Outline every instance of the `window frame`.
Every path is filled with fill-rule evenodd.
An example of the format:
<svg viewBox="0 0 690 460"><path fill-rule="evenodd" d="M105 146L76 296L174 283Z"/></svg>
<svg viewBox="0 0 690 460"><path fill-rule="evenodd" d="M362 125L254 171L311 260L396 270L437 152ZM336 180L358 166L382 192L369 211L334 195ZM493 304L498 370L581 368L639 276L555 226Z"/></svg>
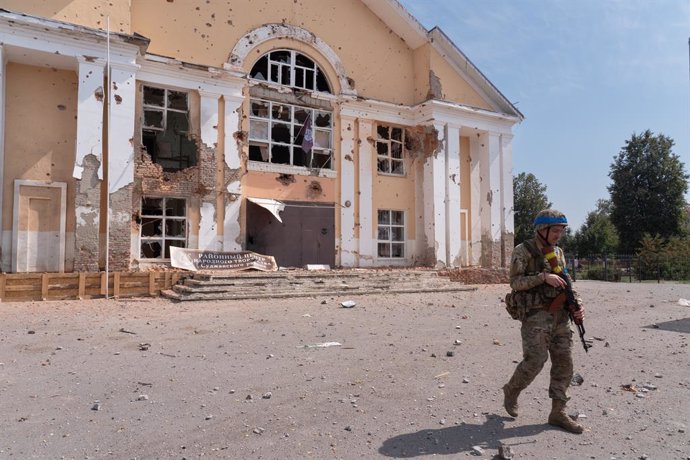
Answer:
<svg viewBox="0 0 690 460"><path fill-rule="evenodd" d="M386 209L377 209L377 218L376 253L378 259L402 260L406 258L406 239L405 216L406 212L402 210ZM401 229L401 239L394 239L394 229ZM387 222L381 223L381 213L388 213ZM400 218L400 223L394 223L394 213L399 214ZM388 248L388 255L382 255L381 248L387 246ZM387 230L388 238L381 238L383 228ZM394 247L400 248L399 255L395 255Z"/></svg>
<svg viewBox="0 0 690 460"><path fill-rule="evenodd" d="M401 177L406 177L406 171L404 154L405 144L405 129L400 126L377 124L376 129L376 138L375 145L377 174L382 175ZM383 128L387 130L386 137L381 137L379 130ZM400 132L399 139L395 139L393 134L396 130ZM399 148L399 157L394 157L394 151ZM393 167L394 164L399 164L399 168L396 172ZM381 165L386 164L388 170L382 170ZM383 154L381 151L381 146L386 150Z"/></svg>
<svg viewBox="0 0 690 460"><path fill-rule="evenodd" d="M160 133L165 133L168 129L168 125L169 113L177 113L182 114L186 117L187 123L187 129L178 131L177 135L188 138L192 130L191 123L191 91L187 89L181 89L160 85L143 83L141 89L142 93L141 96L142 106L140 140L142 145L145 145L144 139L147 130ZM194 155L189 157L180 156L168 158L160 156L160 152L148 152L152 160L155 164L159 164L167 171L179 171L194 166L198 164L198 149L195 148ZM163 91L163 105L161 106L146 103L146 92L147 88ZM185 103L186 109L178 109L169 106L169 92L181 93L185 95ZM146 112L162 112L161 127L146 124ZM164 162L177 164L176 168L167 167L162 163L158 161L159 156Z"/></svg>
<svg viewBox="0 0 690 460"><path fill-rule="evenodd" d="M166 242L171 241L182 241L184 244L178 247L188 248L189 224L189 203L188 199L182 197L162 196L141 196L139 215L140 220L139 229L139 259L143 261L169 261L170 257L165 257L166 247ZM161 242L161 257L146 257L142 250L142 246L147 242ZM168 215L166 204L168 200L179 200L183 202L184 216ZM148 236L142 235L147 218L152 221L160 220L160 235ZM161 200L161 214L144 214L144 200ZM167 221L181 222L185 232L183 237L167 235Z"/></svg>
<svg viewBox="0 0 690 460"><path fill-rule="evenodd" d="M256 80L293 88L300 90L313 91L332 94L331 85L325 73L317 63L310 57L296 50L284 48L272 50L264 54L255 62L250 71L250 77ZM263 78L259 78L255 75L262 69L257 69L263 59L266 60L266 74ZM276 60L274 56L281 53L289 53L289 58L287 62ZM298 64L299 57L311 63L312 67ZM326 87L325 89L319 89L319 75L321 75ZM311 79L311 88L307 83L306 75L311 72L312 74ZM299 71L302 75L302 85L297 84ZM286 83L284 77L286 70L289 74ZM274 69L276 69L276 79L273 79Z"/></svg>
<svg viewBox="0 0 690 460"><path fill-rule="evenodd" d="M272 166L326 170L331 171L335 169L333 151L333 112L325 110L283 102L274 101L266 98L249 97L249 161L268 164ZM313 140L311 151L306 153L302 148L300 136L303 136L304 122L300 122L295 115L297 110L306 112L311 121ZM273 129L276 124L287 125L290 135L290 142L282 142L273 140ZM273 162L273 146L285 147L289 148L289 159L288 163L280 162ZM267 159L252 159L251 147L264 146L267 150ZM290 111L289 119L274 118L274 109L277 105L283 108L288 107ZM295 165L295 149L299 149L305 154L310 164ZM267 105L266 116L254 115L254 103ZM316 119L321 114L327 115L329 119L329 127L317 126ZM258 136L259 131L253 128L262 124L266 124L265 138ZM322 158L327 156L329 158L321 164L314 164L317 155ZM325 146L320 144L325 142Z"/></svg>

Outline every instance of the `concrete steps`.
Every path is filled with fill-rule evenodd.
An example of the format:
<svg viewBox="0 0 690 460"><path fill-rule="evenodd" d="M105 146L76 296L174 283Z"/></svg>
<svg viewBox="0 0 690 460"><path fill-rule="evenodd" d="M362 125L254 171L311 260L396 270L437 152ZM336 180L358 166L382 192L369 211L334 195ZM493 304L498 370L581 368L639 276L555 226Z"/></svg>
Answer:
<svg viewBox="0 0 690 460"><path fill-rule="evenodd" d="M170 290L162 291L164 296L177 301L200 300L231 300L325 296L348 296L387 293L391 294L404 293L445 292L465 291L475 289L440 276L433 270L387 269L353 269L347 270L314 271L294 270L263 273L265 272L225 273L201 272L195 273L181 284L176 285Z"/></svg>

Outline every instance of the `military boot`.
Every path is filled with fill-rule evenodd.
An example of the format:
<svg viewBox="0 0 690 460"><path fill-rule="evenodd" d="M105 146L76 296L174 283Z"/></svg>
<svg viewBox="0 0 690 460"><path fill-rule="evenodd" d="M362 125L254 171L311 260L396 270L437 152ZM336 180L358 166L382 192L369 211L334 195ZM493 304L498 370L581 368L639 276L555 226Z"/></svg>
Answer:
<svg viewBox="0 0 690 460"><path fill-rule="evenodd" d="M548 423L552 425L560 427L572 433L579 434L583 432L584 430L583 426L572 420L565 412L566 402L562 400L552 399L552 410L548 418Z"/></svg>
<svg viewBox="0 0 690 460"><path fill-rule="evenodd" d="M518 417L518 404L517 400L520 393L520 390L514 388L507 384L503 387L504 395L504 407L509 415L513 417Z"/></svg>

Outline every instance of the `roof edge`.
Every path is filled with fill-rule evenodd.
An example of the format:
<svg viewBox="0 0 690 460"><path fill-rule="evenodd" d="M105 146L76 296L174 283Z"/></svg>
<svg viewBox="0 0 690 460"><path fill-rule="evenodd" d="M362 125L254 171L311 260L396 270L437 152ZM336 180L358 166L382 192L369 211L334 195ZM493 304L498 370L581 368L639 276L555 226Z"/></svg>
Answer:
<svg viewBox="0 0 690 460"><path fill-rule="evenodd" d="M54 31L62 31L70 33L81 33L89 35L95 38L106 40L108 37L108 32L104 30L75 24L68 22L21 13L11 11L6 9L0 8L0 20L4 20L10 23L15 23L24 25L51 29ZM110 31L110 37L121 43L134 45L138 47L143 56L150 43L150 39L137 33L129 34Z"/></svg>
<svg viewBox="0 0 690 460"><path fill-rule="evenodd" d="M517 117L520 121L524 120L524 116L478 68L455 44L443 31L440 27L436 26L428 34L432 46L438 51L445 55L447 59L470 78L485 94L496 105L507 114Z"/></svg>

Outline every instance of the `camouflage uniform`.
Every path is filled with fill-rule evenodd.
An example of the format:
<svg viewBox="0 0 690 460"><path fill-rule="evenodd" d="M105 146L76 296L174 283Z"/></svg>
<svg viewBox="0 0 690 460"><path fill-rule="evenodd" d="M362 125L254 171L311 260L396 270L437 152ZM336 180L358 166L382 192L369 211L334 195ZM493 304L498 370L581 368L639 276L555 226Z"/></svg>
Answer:
<svg viewBox="0 0 690 460"><path fill-rule="evenodd" d="M543 257L538 261L529 249L530 244L533 248L538 247L535 240L529 240L515 247L512 258L510 273L510 284L512 289L516 291L536 290L540 292L540 302L531 306L521 326L523 356L507 386L519 392L526 388L540 372L550 355L552 363L549 391L550 399L568 401L568 390L573 374L572 348L573 342L568 313L565 308L559 307L556 313L549 312L549 305L560 291L543 283L538 274L543 271L551 272L550 264ZM555 247L560 267L565 267L565 261L562 249Z"/></svg>

